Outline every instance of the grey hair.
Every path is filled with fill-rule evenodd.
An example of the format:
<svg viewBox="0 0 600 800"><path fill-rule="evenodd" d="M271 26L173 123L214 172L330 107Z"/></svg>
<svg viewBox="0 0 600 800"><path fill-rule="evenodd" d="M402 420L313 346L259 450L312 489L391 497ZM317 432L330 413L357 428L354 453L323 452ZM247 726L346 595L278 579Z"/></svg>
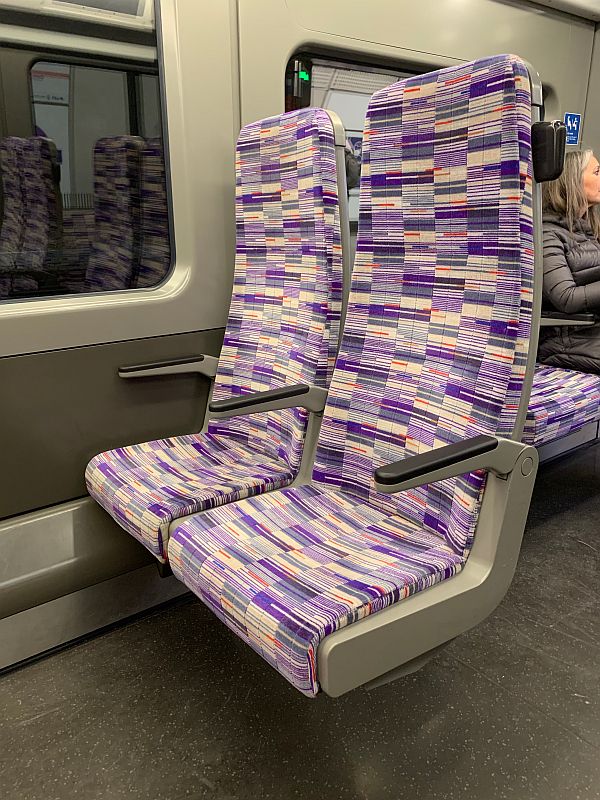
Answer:
<svg viewBox="0 0 600 800"><path fill-rule="evenodd" d="M585 219L589 224L595 236L600 239L600 209L598 205L589 206L583 188L583 175L593 155L593 151L589 148L582 151L570 151L566 154L563 172L558 179L543 184L543 205L544 211L550 211L566 218L569 229L572 233L578 221Z"/></svg>

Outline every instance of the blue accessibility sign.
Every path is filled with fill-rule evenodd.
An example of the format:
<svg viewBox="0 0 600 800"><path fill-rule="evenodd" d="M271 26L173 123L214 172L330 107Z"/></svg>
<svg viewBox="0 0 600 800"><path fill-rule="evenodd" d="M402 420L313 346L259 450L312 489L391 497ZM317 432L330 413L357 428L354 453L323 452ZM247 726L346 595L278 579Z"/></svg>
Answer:
<svg viewBox="0 0 600 800"><path fill-rule="evenodd" d="M575 113L565 113L564 118L564 122L567 130L566 145L578 145L580 136L581 124L581 114Z"/></svg>

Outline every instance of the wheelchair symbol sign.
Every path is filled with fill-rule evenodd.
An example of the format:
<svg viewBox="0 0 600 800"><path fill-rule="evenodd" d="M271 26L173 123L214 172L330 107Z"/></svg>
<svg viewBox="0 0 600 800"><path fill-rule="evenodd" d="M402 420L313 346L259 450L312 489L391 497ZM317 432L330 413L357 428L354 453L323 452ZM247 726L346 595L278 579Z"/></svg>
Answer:
<svg viewBox="0 0 600 800"><path fill-rule="evenodd" d="M566 145L578 145L579 141L581 124L581 114L573 113L565 113L564 118L564 122L567 130Z"/></svg>

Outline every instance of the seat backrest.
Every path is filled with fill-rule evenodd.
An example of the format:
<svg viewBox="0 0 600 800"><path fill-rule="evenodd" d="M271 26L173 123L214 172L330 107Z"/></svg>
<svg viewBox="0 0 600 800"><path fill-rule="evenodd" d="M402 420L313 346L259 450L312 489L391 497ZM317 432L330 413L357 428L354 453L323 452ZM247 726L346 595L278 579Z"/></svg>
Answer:
<svg viewBox="0 0 600 800"><path fill-rule="evenodd" d="M60 170L56 146L52 140L41 137L32 137L24 140L21 151L22 159L22 168L23 226L21 247L18 259L18 267L27 270L55 272L60 261L62 246L62 202L60 190Z"/></svg>
<svg viewBox="0 0 600 800"><path fill-rule="evenodd" d="M85 291L106 291L130 288L139 265L140 239L140 201L139 197L140 163L144 142L143 138L132 136L101 138L94 147L94 200L95 228L85 285Z"/></svg>
<svg viewBox="0 0 600 800"><path fill-rule="evenodd" d="M137 288L157 286L168 274L171 264L171 253L169 233L165 163L162 142L159 138L147 139L141 155L140 199L141 205L141 237L139 270L134 283Z"/></svg>
<svg viewBox="0 0 600 800"><path fill-rule="evenodd" d="M479 472L386 497L375 491L372 474L379 466L484 433L510 435L515 424L524 375L532 310L533 252L530 82L525 64L514 56L497 56L403 80L374 94L368 109L364 139L357 251L345 330L321 430L313 477L317 483L339 488L389 513L398 513L435 534L444 536L449 546L462 555L470 548L485 477Z"/></svg>
<svg viewBox="0 0 600 800"><path fill-rule="evenodd" d="M0 230L0 271L10 270L15 267L23 235L24 221L24 211L22 181L22 151L25 140L17 137L5 137L0 142L0 165L2 173L3 213L2 222Z"/></svg>
<svg viewBox="0 0 600 800"><path fill-rule="evenodd" d="M338 343L343 281L340 220L333 124L327 113L319 109L305 109L249 124L240 132L236 152L236 257L231 305L214 391L215 400L304 382L326 388L331 377ZM283 459L293 470L299 467L308 414L300 408L210 423L208 432L237 439L268 456Z"/></svg>

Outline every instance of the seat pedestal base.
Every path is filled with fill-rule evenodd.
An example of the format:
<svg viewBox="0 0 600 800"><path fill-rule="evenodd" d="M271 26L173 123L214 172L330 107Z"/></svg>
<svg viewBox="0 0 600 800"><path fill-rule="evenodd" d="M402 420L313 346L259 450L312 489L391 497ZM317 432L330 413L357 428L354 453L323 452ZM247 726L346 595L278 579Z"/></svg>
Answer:
<svg viewBox="0 0 600 800"><path fill-rule="evenodd" d="M448 646L452 640L449 641L425 653L378 678L366 684L363 688L367 691L375 690L412 674L423 668L427 663Z"/></svg>

